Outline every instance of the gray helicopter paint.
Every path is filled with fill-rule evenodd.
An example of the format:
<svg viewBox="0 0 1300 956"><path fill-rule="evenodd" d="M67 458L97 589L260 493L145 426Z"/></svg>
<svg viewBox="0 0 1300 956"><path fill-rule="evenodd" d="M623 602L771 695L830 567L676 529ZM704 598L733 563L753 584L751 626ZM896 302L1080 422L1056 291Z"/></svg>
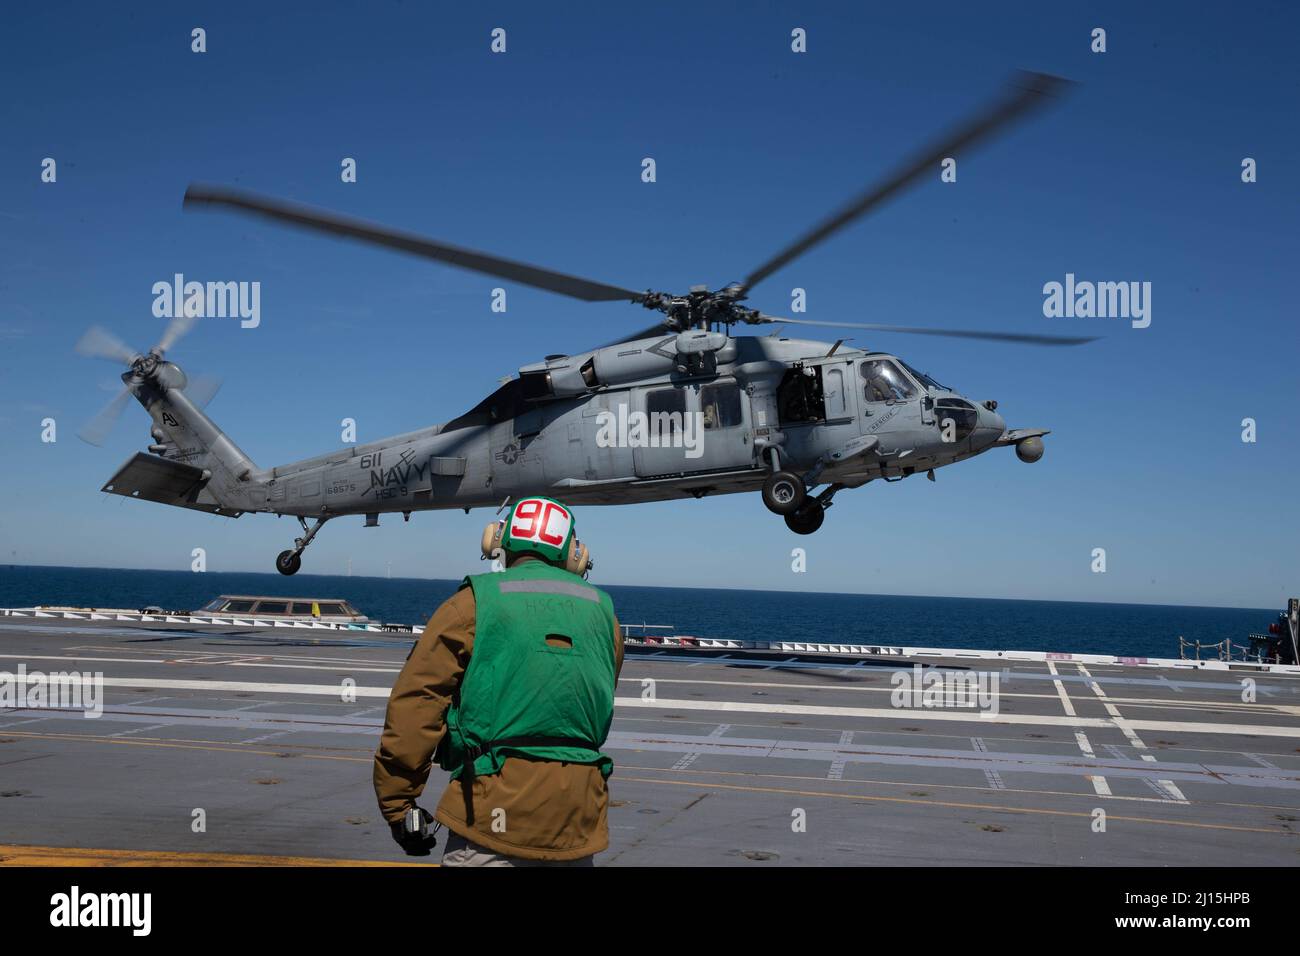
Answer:
<svg viewBox="0 0 1300 956"><path fill-rule="evenodd" d="M1000 416L974 401L979 423L964 441L944 443L939 421L924 421L924 401L962 396L915 383L915 396L903 402L867 402L858 368L863 359L890 360L892 355L841 348L817 341L747 336L727 339L715 371L702 376L677 373L671 337L614 346L542 365L579 367L589 359L620 386L583 386L586 394L528 402L518 399L521 379L515 379L475 411L445 424L268 469L260 469L180 390L143 382L131 387L164 437L164 460L201 469L205 477L196 501L224 513L252 511L313 517L497 506L506 498L549 492L573 504L618 504L757 490L771 469L758 457L762 447L778 447L783 468L804 473L823 462L817 484L840 483L852 488L877 478L896 478L960 461L993 447L1007 434ZM661 388L681 389L688 412L699 411L701 386L734 382L740 390L742 424L701 433L703 455L689 460L684 448L639 449L600 446L597 440L600 419L620 406L644 411L646 393ZM821 378L825 411L816 421L781 421L776 399L783 376L797 365ZM832 456L866 436L877 440L866 452L835 461ZM121 474L110 483L127 495ZM525 366L521 374L539 374L539 366Z"/></svg>

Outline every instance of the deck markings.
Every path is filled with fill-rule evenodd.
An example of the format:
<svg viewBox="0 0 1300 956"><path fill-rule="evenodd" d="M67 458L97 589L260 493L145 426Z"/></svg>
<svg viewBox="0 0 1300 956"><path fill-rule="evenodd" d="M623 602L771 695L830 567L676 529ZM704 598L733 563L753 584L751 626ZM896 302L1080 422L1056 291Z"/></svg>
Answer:
<svg viewBox="0 0 1300 956"><path fill-rule="evenodd" d="M846 764L846 760L842 757L837 757L831 764L827 774L827 779L834 780L838 780L842 779ZM839 742L840 746L846 746L852 744L854 735L853 731L842 731Z"/></svg>
<svg viewBox="0 0 1300 956"><path fill-rule="evenodd" d="M272 739L289 735L293 731L278 731L268 733L242 741L242 743L247 744L260 743Z"/></svg>
<svg viewBox="0 0 1300 956"><path fill-rule="evenodd" d="M1048 670L1053 676L1053 682L1067 715L1076 717L1076 712L1072 702L1060 678L1054 661L1047 661ZM1094 774L1087 776L1098 796L1110 796L1112 791L1104 775ZM1095 759L1096 755L1086 735L1079 731L1075 731L1075 738L1082 754L1089 759Z"/></svg>
<svg viewBox="0 0 1300 956"><path fill-rule="evenodd" d="M1119 728L1123 731L1149 730L1172 733L1197 733L1215 735L1248 735L1293 738L1299 733L1296 726L1148 720L1102 717L1061 716L1001 713L993 715L910 708L882 708L681 699L643 700L639 697L615 697L615 705L624 708L687 710L732 713L753 713L875 719L897 721L977 722L998 725L1054 726L1076 728ZM302 684L286 682L102 677L102 686L154 690L186 690L209 693L218 691L331 697L342 700L343 684ZM387 699L392 689L385 686L354 685L347 692L356 697ZM89 674L69 677L71 683L95 681ZM30 674L23 680L32 684L36 679Z"/></svg>
<svg viewBox="0 0 1300 956"><path fill-rule="evenodd" d="M1102 702L1107 712L1130 743L1139 753L1140 758L1146 762L1157 763L1156 757L1149 752L1145 744L1111 701L1099 683L1091 674L1083 663L1076 663L1079 673L1089 681L1091 689ZM1164 791L1172 801L1187 803L1187 799L1177 785L1171 779L1157 779L1153 788L1159 792Z"/></svg>
<svg viewBox="0 0 1300 956"><path fill-rule="evenodd" d="M402 668L357 659L309 658L316 663L303 663L301 658L281 657L230 659L231 655L213 654L214 660L199 660L197 655L190 655L193 666L242 667L331 672L337 674L398 674ZM1179 700L1143 697L1109 697L1114 704L1167 710L1238 711L1246 714L1300 716L1300 706L1278 703L1249 703L1233 700ZM890 694L894 691L890 686L842 686L831 688L824 684L784 681L758 681L659 677L655 679L662 684L675 684L749 688L754 687L851 693ZM22 655L0 654L0 658L27 661L47 660L95 663L133 663L168 666L190 666L177 659L144 658L90 657L71 655ZM1064 682L1090 683L1089 679L1079 676L1020 673L1020 677L1029 676L1053 680L1057 697L1064 703L1069 699L1064 689ZM1012 693L1002 689L1000 698L1049 699L1054 695L1023 692ZM722 657L690 662L688 668L719 662ZM852 667L837 668L836 674L852 673L867 663L860 662ZM760 670L778 669L790 666L790 661L762 666ZM639 683L639 677L623 676L621 682ZM1168 683L1168 679L1163 677L1146 683ZM1066 709L1068 715L1073 708L1072 702ZM1054 662L1045 662L1054 670Z"/></svg>
<svg viewBox="0 0 1300 956"><path fill-rule="evenodd" d="M696 667L708 664L715 664L723 661L730 657L730 654L724 654L718 657L709 658L686 665L689 667Z"/></svg>
<svg viewBox="0 0 1300 956"><path fill-rule="evenodd" d="M1090 742L1085 734L1080 731L1075 733L1076 742L1084 756L1095 760L1096 755ZM1092 775L1090 779L1097 794L1101 796L1110 796L1112 792L1110 787L1104 776Z"/></svg>
<svg viewBox="0 0 1300 956"><path fill-rule="evenodd" d="M169 740L115 739L98 735L19 732L13 736L34 739L168 749L191 750L259 756L280 756L282 751L254 749L240 743L221 745L205 741L173 739ZM818 778L797 775L732 771L710 771L688 770L681 773L689 775L740 776L747 778L794 779L816 782ZM298 756L303 759L372 764L373 755L358 756L338 753L318 753L297 745ZM1271 809L1292 812L1300 811L1300 807L1210 801L1201 805L1260 810ZM1046 790L1029 790L1017 788L1008 792L1045 796L1057 796L1075 799L1085 797L1077 792ZM902 803L964 807L983 806L974 804L899 798L878 798ZM1214 824L1186 824L1214 829L1231 829L1273 833L1278 831L1268 829ZM1173 801L1148 797L1114 796L1110 799L1134 802L1153 802L1169 806ZM916 788L918 783L905 781L869 781L871 785ZM663 767L623 766L626 771L666 773L672 772ZM954 784L928 784L944 789L969 790L984 790L979 788ZM693 785L698 788L701 784L684 781L640 780L646 783ZM1015 812L1020 808L1000 806L987 808ZM847 794L854 799L871 799L869 795ZM742 790L763 788L735 786L728 789ZM1092 816L1089 812L1067 814L1073 816ZM802 793L806 791L781 790L776 792ZM636 779L620 775L619 780ZM1051 813L1056 811L1042 810L1033 812ZM1286 830L1285 835L1300 835Z"/></svg>
<svg viewBox="0 0 1300 956"><path fill-rule="evenodd" d="M1053 676L1053 683L1064 708L1066 714L1071 717L1077 716L1072 703L1060 679L1054 661L1048 661L1047 664L1050 672Z"/></svg>
<svg viewBox="0 0 1300 956"><path fill-rule="evenodd" d="M172 725L165 723L139 727L107 735L110 737L118 738L148 731L154 731L164 729Z"/></svg>
<svg viewBox="0 0 1300 956"><path fill-rule="evenodd" d="M992 789L1001 790L1005 790L1006 787L998 771L986 768L984 772L987 781ZM976 751L983 753L988 753L988 748L985 742L981 737L974 736L970 738L972 745Z"/></svg>
<svg viewBox="0 0 1300 956"><path fill-rule="evenodd" d="M689 767L700 757L702 752L688 752L683 755L672 768L674 770L683 770ZM713 738L723 737L731 728L731 724L720 724L706 736Z"/></svg>

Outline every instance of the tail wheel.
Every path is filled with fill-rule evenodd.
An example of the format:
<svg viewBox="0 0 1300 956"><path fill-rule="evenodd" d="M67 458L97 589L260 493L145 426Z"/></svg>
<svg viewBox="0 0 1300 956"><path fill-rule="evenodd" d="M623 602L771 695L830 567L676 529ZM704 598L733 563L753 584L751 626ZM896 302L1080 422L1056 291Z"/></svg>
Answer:
<svg viewBox="0 0 1300 956"><path fill-rule="evenodd" d="M291 550L285 550L278 555L275 562L276 569L282 574L287 576L297 573L301 566L301 555Z"/></svg>
<svg viewBox="0 0 1300 956"><path fill-rule="evenodd" d="M792 532L802 535L814 534L824 523L825 509L819 504L814 503L794 513L786 515L784 519L787 526Z"/></svg>
<svg viewBox="0 0 1300 956"><path fill-rule="evenodd" d="M805 498L805 487L803 481L799 476L787 471L778 471L769 476L764 483L762 491L763 502L768 509L774 513L787 516L793 514L803 505Z"/></svg>

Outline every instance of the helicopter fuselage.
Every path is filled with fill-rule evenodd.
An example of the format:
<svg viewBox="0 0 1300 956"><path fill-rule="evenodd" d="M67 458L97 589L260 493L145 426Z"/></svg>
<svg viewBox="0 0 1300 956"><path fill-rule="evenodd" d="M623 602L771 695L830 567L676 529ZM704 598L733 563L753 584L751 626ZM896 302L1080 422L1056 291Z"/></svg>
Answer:
<svg viewBox="0 0 1300 956"><path fill-rule="evenodd" d="M692 363L677 350L679 336L640 340L527 366L513 379L462 416L440 425L257 472L222 495L224 508L312 517L494 506L511 497L547 493L574 504L622 504L754 491L775 468L815 475L818 482L854 488L875 478L898 479L961 461L1001 443L1007 431L992 405L973 402L910 369L894 356L806 340L713 334L723 342L707 361Z"/></svg>

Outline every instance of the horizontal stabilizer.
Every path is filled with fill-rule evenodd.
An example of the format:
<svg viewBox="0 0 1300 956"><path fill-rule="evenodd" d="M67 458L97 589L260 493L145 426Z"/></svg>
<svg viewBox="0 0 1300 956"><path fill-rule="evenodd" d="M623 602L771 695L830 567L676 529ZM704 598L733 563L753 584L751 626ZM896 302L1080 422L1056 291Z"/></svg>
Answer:
<svg viewBox="0 0 1300 956"><path fill-rule="evenodd" d="M229 517L239 517L243 512L222 507L213 500L210 494L202 494L207 482L204 471L194 466L139 452L125 463L101 490L108 493L207 512Z"/></svg>

